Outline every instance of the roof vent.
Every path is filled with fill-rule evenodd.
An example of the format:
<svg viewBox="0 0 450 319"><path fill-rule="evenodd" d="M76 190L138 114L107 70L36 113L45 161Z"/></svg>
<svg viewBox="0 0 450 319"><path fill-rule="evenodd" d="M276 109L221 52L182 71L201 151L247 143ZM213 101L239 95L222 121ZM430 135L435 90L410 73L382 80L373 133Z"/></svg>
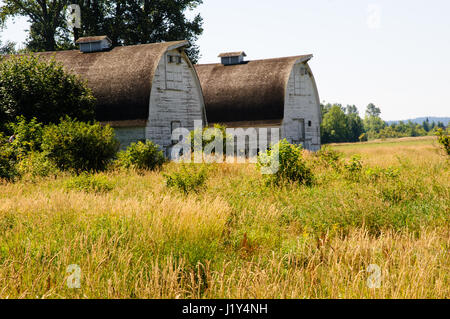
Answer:
<svg viewBox="0 0 450 319"><path fill-rule="evenodd" d="M80 45L80 51L84 53L99 52L103 51L108 50L110 49L112 45L112 41L106 36L96 36L92 37L85 37L79 38L75 43Z"/></svg>
<svg viewBox="0 0 450 319"><path fill-rule="evenodd" d="M247 56L245 52L241 51L242 52L235 52L221 53L218 57L222 58L221 59L221 63L224 65L235 65L244 63L244 57L246 57Z"/></svg>

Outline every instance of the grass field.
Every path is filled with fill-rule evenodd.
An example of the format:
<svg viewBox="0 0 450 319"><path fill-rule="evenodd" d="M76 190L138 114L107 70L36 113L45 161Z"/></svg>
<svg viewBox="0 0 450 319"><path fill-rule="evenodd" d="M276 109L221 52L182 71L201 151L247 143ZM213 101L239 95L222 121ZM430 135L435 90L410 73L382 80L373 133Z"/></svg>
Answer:
<svg viewBox="0 0 450 319"><path fill-rule="evenodd" d="M450 298L450 190L449 161L440 150L434 137L331 146L344 153L347 160L354 154L361 154L363 168L360 173L349 174L313 159L312 154L307 154L315 176L312 187L289 184L278 187L266 185L254 165L210 165L206 190L186 195L166 187L163 173L175 170L177 164L167 164L161 172L141 174L126 172L111 172L100 176L110 187L104 192L77 191L67 188L68 176L38 180L23 180L14 184L0 184L0 298ZM79 269L80 289L69 288L67 282L73 279L75 268ZM66 272L69 265L78 265L70 271Z"/></svg>

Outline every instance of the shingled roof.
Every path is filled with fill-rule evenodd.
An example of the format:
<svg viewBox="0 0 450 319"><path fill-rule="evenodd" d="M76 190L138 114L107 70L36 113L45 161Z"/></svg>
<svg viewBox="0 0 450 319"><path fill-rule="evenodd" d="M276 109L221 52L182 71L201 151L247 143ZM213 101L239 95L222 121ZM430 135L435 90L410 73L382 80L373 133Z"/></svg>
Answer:
<svg viewBox="0 0 450 319"><path fill-rule="evenodd" d="M95 42L99 42L105 40L109 41L110 43L112 42L105 34L104 36L100 36L84 37L78 39L75 43L77 44L86 43Z"/></svg>
<svg viewBox="0 0 450 319"><path fill-rule="evenodd" d="M168 42L120 47L115 48L109 51L89 53L83 53L77 50L39 53L40 58L49 59L53 57L57 62L61 62L66 70L78 75L87 82L97 100L96 119L102 122L116 122L133 121L144 125L149 116L149 105L153 79L160 60L166 51L187 46L187 41Z"/></svg>
<svg viewBox="0 0 450 319"><path fill-rule="evenodd" d="M208 122L213 123L223 123L249 121L265 121L282 120L284 116L284 106L287 83L293 67L298 62L307 62L313 55L301 55L290 57L250 61L235 65L211 64L197 65L196 69L202 86L207 114Z"/></svg>

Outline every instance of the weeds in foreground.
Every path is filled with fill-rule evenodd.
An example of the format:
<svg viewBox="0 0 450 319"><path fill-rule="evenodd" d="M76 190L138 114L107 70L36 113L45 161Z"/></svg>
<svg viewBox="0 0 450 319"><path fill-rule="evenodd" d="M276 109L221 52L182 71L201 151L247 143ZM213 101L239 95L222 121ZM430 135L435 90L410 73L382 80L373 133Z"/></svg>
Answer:
<svg viewBox="0 0 450 319"><path fill-rule="evenodd" d="M22 180L0 186L0 298L446 298L450 297L449 272L450 266L449 163L436 152L433 142L413 144L336 146L340 153L337 169L330 165L319 165L314 155L303 153L306 162L310 163L315 182L308 187L293 183L266 185L254 165L216 165L211 167L200 191L190 191L184 197L167 189L164 174L172 175L182 167L172 163L165 166L162 172L146 172L142 174L121 171L93 176L107 179L115 189L99 193L86 186L69 190L65 189L66 176L44 179L32 184ZM351 163L352 154L360 154L362 166L357 180L347 180L344 163ZM81 271L80 290L67 287L68 265L78 265ZM379 288L368 288L369 265L378 265L382 274ZM192 171L187 166L186 177ZM200 165L192 169L198 173Z"/></svg>

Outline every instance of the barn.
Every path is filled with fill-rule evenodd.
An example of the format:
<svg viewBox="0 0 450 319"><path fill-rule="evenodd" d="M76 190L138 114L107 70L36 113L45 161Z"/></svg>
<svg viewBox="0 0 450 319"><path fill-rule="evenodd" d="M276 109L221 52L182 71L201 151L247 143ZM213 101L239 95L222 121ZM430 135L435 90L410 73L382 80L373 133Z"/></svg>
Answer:
<svg viewBox="0 0 450 319"><path fill-rule="evenodd" d="M307 62L314 56L307 55L261 60L245 61L246 52L231 52L219 54L220 63L214 64L195 65L201 83L209 125L222 124L230 128L274 128L279 130L279 135L281 139L285 138L291 143L303 145L306 150L317 151L321 148L320 133L321 115L319 95L313 74Z"/></svg>
<svg viewBox="0 0 450 319"><path fill-rule="evenodd" d="M86 80L97 100L96 118L99 122L111 125L115 130L122 147L127 147L131 142L150 140L161 146L169 156L171 148L176 141L172 141L172 133L174 129L181 127L194 130L194 121L201 121L207 123L204 103L200 83L195 70L184 50L190 44L186 41L168 42L119 47L111 48L111 41L105 36L81 38L76 42L80 45L80 50L40 53L39 56L46 59L52 57L63 65L67 71L74 73Z"/></svg>

